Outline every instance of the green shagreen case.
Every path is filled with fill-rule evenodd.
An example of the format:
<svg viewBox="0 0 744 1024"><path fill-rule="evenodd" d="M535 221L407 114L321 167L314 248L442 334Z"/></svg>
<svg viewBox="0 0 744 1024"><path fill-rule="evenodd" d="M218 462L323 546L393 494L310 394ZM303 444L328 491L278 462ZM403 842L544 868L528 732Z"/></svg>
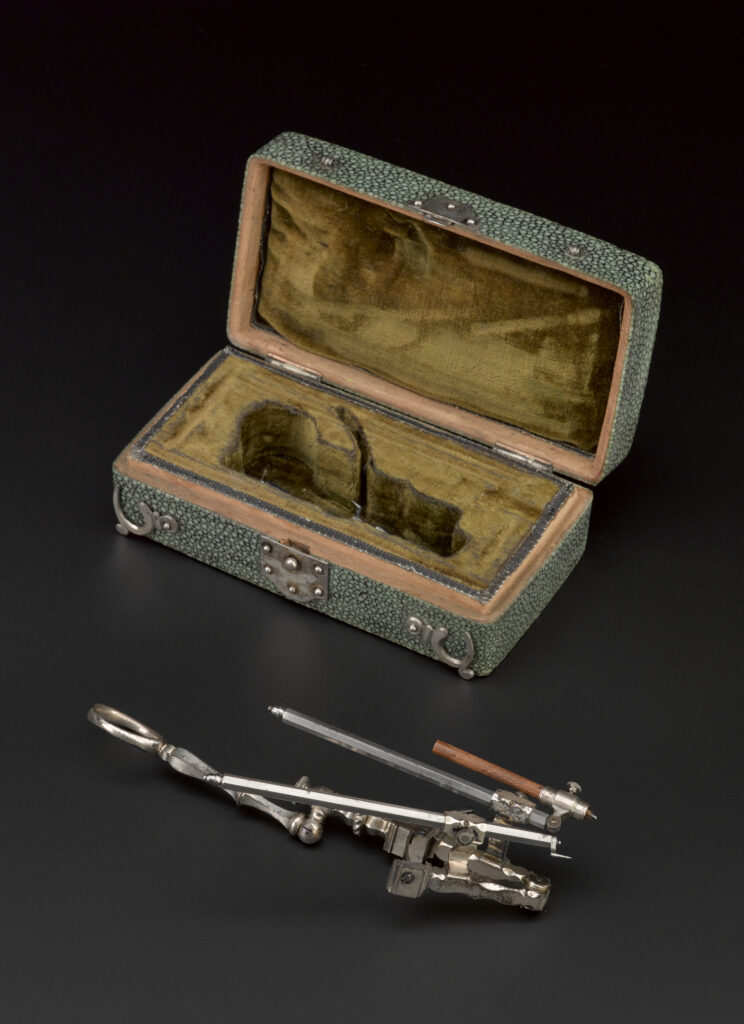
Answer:
<svg viewBox="0 0 744 1024"><path fill-rule="evenodd" d="M114 505L119 533L143 536L274 593L444 663L465 679L490 674L555 594L585 549L593 485L622 460L630 448L644 392L660 304L661 274L654 264L592 237L335 145L288 132L267 143L248 163L228 320L229 345L212 357L127 447L114 463ZM423 327L444 290L447 304L460 289L464 298L437 320L428 337ZM436 268L462 267L461 289L448 268L445 288ZM574 408L593 424L580 435L572 420ZM494 274L494 289L479 286L480 274ZM460 365L467 379L445 391Z"/></svg>

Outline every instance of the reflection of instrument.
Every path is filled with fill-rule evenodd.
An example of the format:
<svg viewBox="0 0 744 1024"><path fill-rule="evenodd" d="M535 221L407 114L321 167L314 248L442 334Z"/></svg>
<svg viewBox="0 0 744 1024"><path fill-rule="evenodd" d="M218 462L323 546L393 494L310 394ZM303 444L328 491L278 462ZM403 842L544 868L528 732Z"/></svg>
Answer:
<svg viewBox="0 0 744 1024"><path fill-rule="evenodd" d="M566 813L579 817L593 816L573 792L540 789L553 814L548 815L522 792L492 791L288 709L271 708L272 713L285 722L464 796L468 801L486 804L493 816L491 821L467 810L439 812L341 795L322 787L313 789L305 776L294 787L218 772L189 751L166 742L161 735L129 716L104 705L95 704L87 716L92 723L124 741L156 754L175 770L226 791L237 804L263 811L307 845L320 841L328 815L340 818L358 835L367 833L383 837L383 849L395 858L387 883L388 892L414 898L426 891L455 892L539 911L545 906L550 890L549 879L512 864L506 857L509 842L540 846L559 858L557 837L552 835ZM275 803L267 797L306 805L306 810L292 811ZM473 757L458 751L460 760Z"/></svg>

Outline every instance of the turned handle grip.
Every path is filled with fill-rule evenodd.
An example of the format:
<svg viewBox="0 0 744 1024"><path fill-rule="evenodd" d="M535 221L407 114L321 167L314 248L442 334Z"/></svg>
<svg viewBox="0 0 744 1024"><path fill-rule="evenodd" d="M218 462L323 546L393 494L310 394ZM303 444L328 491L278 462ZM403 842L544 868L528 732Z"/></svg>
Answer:
<svg viewBox="0 0 744 1024"><path fill-rule="evenodd" d="M437 741L432 748L434 753L468 769L487 776L511 788L536 800L540 800L540 793L543 788L540 784L532 781L490 762L442 741Z"/></svg>

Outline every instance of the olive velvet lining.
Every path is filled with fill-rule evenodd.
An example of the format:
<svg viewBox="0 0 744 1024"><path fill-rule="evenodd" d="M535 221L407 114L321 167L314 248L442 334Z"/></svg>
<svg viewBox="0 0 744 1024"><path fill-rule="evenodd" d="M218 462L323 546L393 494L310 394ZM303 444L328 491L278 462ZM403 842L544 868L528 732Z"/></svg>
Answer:
<svg viewBox="0 0 744 1024"><path fill-rule="evenodd" d="M590 453L596 451L606 410L619 339L623 299L618 293L408 216L275 168L271 174L271 206L256 310L258 319L301 348L363 369L414 392L489 417Z"/></svg>
<svg viewBox="0 0 744 1024"><path fill-rule="evenodd" d="M305 383L289 379L237 354L229 353L156 428L144 447L148 454L180 468L358 540L470 586L485 589L523 543L549 503L557 496L562 483L357 403L329 396Z"/></svg>

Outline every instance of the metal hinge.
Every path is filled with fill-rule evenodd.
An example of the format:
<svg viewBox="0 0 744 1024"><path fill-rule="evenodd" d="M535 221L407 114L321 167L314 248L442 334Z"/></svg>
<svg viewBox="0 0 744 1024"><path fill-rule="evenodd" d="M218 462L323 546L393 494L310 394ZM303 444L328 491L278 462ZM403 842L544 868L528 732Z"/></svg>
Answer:
<svg viewBox="0 0 744 1024"><path fill-rule="evenodd" d="M492 450L498 454L527 465L531 468L539 471L552 473L554 469L553 464L545 460L539 459L500 445L493 445Z"/></svg>
<svg viewBox="0 0 744 1024"><path fill-rule="evenodd" d="M301 365L289 361L269 352L266 356L266 362L275 367L297 376L316 381L321 381L321 376L319 373Z"/></svg>
<svg viewBox="0 0 744 1024"><path fill-rule="evenodd" d="M260 542L260 562L262 575L272 583L283 596L300 603L321 602L327 600L329 584L329 568L328 563L313 556L308 552L297 547L282 543L268 537L261 537Z"/></svg>
<svg viewBox="0 0 744 1024"><path fill-rule="evenodd" d="M445 196L435 196L424 199L416 199L405 204L423 215L427 220L440 225L463 225L469 227L476 227L480 222L480 218L474 209L467 204L455 201Z"/></svg>

